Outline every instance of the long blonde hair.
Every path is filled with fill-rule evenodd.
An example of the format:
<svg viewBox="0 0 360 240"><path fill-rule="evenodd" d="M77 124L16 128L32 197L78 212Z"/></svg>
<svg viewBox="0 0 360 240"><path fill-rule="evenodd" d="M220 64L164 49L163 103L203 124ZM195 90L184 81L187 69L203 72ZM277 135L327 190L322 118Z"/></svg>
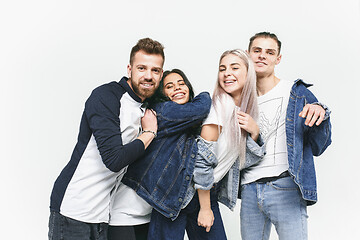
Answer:
<svg viewBox="0 0 360 240"><path fill-rule="evenodd" d="M212 99L215 110L218 116L220 115L223 123L222 129L222 133L226 142L225 146L227 146L226 152L226 156L220 156L218 157L231 158L235 161L239 156L240 162L240 168L243 168L245 163L246 145L247 137L248 133L240 128L239 125L236 112L239 110L249 114L256 122L258 117L257 95L256 90L256 75L253 63L248 54L244 51L240 49L235 49L226 51L221 55L219 64L224 57L230 54L236 55L244 62L247 69L247 75L245 84L241 92L240 102L235 102L233 97L226 93L219 83L219 79L217 80Z"/></svg>

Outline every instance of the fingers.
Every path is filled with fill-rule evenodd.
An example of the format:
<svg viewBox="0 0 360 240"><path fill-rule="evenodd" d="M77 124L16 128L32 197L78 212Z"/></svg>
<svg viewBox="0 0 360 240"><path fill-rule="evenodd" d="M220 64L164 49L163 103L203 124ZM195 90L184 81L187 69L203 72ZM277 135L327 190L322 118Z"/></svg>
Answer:
<svg viewBox="0 0 360 240"><path fill-rule="evenodd" d="M212 224L203 224L199 222L198 221L198 226L204 227L207 233L208 232L210 231L213 224L213 220L211 223Z"/></svg>
<svg viewBox="0 0 360 240"><path fill-rule="evenodd" d="M250 115L240 111L238 111L237 114L237 118L239 123L243 125L245 125L249 122L251 117Z"/></svg>
<svg viewBox="0 0 360 240"><path fill-rule="evenodd" d="M152 109L146 109L149 110L153 113L152 114L156 116L156 111Z"/></svg>
<svg viewBox="0 0 360 240"><path fill-rule="evenodd" d="M207 216L205 219L201 217L199 218L198 219L197 224L198 222L198 226L204 227L207 233L208 232L210 231L212 226L214 223L214 219L213 215L212 217Z"/></svg>
<svg viewBox="0 0 360 240"><path fill-rule="evenodd" d="M317 122L316 123L317 126L319 126L324 119L325 117L325 110L323 111L321 111L320 116Z"/></svg>
<svg viewBox="0 0 360 240"><path fill-rule="evenodd" d="M309 104L306 104L303 109L299 114L300 117L305 118L309 109L310 105L309 107Z"/></svg>
<svg viewBox="0 0 360 240"><path fill-rule="evenodd" d="M303 109L299 114L300 117L305 118L306 118L305 123L305 125L311 127L316 123L317 126L321 124L321 123L324 119L325 115L325 111L321 106L313 104L306 104Z"/></svg>
<svg viewBox="0 0 360 240"><path fill-rule="evenodd" d="M311 127L313 125L317 118L315 118L316 116L315 110L313 108L309 108L308 113L306 117L305 124L306 125Z"/></svg>
<svg viewBox="0 0 360 240"><path fill-rule="evenodd" d="M141 122L142 128L146 130L150 130L156 132L157 132L157 123L156 112L154 110L146 109L146 110L143 117L141 118Z"/></svg>

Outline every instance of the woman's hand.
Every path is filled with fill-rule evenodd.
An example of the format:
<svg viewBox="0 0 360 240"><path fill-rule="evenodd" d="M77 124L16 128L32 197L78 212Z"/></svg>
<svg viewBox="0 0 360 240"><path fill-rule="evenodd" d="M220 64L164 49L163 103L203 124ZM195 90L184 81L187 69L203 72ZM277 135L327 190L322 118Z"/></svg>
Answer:
<svg viewBox="0 0 360 240"><path fill-rule="evenodd" d="M238 111L237 114L238 121L240 125L240 128L246 130L250 135L254 141L257 141L259 134L260 130L255 120L248 114L244 112L240 111Z"/></svg>
<svg viewBox="0 0 360 240"><path fill-rule="evenodd" d="M209 232L214 222L214 218L213 211L210 209L212 208L200 208L200 210L198 216L198 225L203 227L206 228L206 232Z"/></svg>

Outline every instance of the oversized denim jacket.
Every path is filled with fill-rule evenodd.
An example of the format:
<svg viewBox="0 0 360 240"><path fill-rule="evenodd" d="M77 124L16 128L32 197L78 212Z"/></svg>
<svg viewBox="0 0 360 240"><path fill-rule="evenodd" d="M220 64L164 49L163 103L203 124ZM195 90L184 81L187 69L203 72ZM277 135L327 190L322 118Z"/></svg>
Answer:
<svg viewBox="0 0 360 240"><path fill-rule="evenodd" d="M153 107L157 114L158 126L158 131L157 136L145 151L145 155L130 165L122 180L123 183L135 190L137 194L163 215L174 220L178 215L184 203L189 188L191 188L191 184L196 158L197 150L196 137L194 133L194 127L200 126L201 122L206 118L209 112L211 104L211 98L207 92L203 92L194 98L192 102L181 105L171 101L160 103Z"/></svg>
<svg viewBox="0 0 360 240"><path fill-rule="evenodd" d="M324 152L327 147L331 144L331 125L329 117L330 112L326 106L318 102L316 97L306 88L313 85L304 83L301 79L297 79L292 87L287 109L286 124L286 131L289 167L289 172L301 191L303 197L309 205L316 203L317 199L315 167L314 166L313 156L318 156ZM240 168L239 160L237 160L228 173L220 182L221 186L218 200L228 207L233 210L236 204L237 197L242 197L237 187L241 185ZM309 127L304 124L305 120L298 115L307 103L320 104L326 111L324 121L318 126ZM261 139L258 140L258 145L248 136L245 168L250 166L261 160L265 152L264 146ZM198 155L197 164L203 162L204 165L216 165L216 160L214 154L211 150L208 143L198 143L199 150ZM207 179L207 182L211 181L211 179Z"/></svg>
<svg viewBox="0 0 360 240"><path fill-rule="evenodd" d="M207 190L214 184L213 172L213 168L216 167L217 161L214 151L216 147L216 142L208 142L200 137L198 140L198 152L195 170L194 173L194 182L195 188ZM230 209L233 210L237 202L240 179L240 161L238 157L228 172L218 184L220 184L220 188L218 197L218 201L222 203ZM256 143L248 134L246 148L246 159L244 167L241 169L249 167L255 164L263 158L265 154L265 146L260 135ZM188 196L190 192L191 192L189 188Z"/></svg>
<svg viewBox="0 0 360 240"><path fill-rule="evenodd" d="M330 112L325 105L318 103L316 98L307 88L313 84L307 84L300 79L297 79L292 87L288 104L286 118L286 133L288 157L289 168L289 172L296 183L299 187L303 197L309 205L315 204L317 200L317 193L316 176L313 156L318 156L322 154L331 143L331 125L329 116ZM305 120L298 115L306 104L320 104L326 111L324 121L318 126L309 127L304 124Z"/></svg>

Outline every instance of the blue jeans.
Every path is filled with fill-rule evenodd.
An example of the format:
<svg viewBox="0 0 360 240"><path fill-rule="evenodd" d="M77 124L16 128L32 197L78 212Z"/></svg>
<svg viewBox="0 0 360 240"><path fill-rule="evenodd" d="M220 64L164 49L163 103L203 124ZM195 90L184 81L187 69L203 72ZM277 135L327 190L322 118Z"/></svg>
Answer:
<svg viewBox="0 0 360 240"><path fill-rule="evenodd" d="M75 220L64 216L57 212L51 211L49 221L49 229L48 236L49 240L107 240L107 231L108 223L87 223Z"/></svg>
<svg viewBox="0 0 360 240"><path fill-rule="evenodd" d="M189 240L206 239L219 240L227 240L217 200L217 196L218 190L212 188L210 192L211 203L211 207L214 214L214 223L211 228L210 232L206 232L204 227L198 226L197 221L198 215L200 208L198 196L196 193L193 198L190 202L185 208L181 210L177 218L173 222L171 219L167 218L155 210L154 209L151 216L151 220L149 228L148 240L184 240L185 229L186 230Z"/></svg>
<svg viewBox="0 0 360 240"><path fill-rule="evenodd" d="M302 197L298 187L291 177L284 177L271 182L263 183L250 183L241 186L241 208L240 213L241 235L243 240L268 240L270 235L271 225L273 223L275 227L280 240L307 240L307 217L306 202Z"/></svg>

